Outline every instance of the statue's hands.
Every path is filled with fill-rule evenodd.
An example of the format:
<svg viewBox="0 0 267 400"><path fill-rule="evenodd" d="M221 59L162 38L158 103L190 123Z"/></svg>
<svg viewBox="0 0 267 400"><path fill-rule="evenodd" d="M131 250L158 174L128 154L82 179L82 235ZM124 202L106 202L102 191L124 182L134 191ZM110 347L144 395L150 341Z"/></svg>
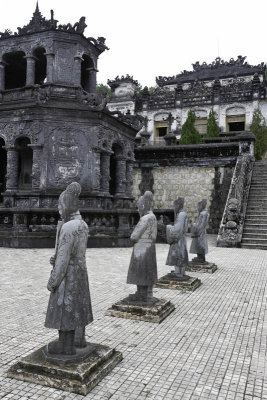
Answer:
<svg viewBox="0 0 267 400"><path fill-rule="evenodd" d="M50 260L50 264L54 267L55 266L56 256L55 255L51 257Z"/></svg>
<svg viewBox="0 0 267 400"><path fill-rule="evenodd" d="M56 289L56 287L52 285L51 279L49 279L47 284L47 288L50 292L54 292Z"/></svg>

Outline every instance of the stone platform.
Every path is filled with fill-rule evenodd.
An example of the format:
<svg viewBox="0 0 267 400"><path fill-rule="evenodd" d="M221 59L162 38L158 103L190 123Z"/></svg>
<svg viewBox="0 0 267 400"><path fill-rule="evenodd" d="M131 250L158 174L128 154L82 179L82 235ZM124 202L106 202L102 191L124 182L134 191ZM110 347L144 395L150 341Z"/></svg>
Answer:
<svg viewBox="0 0 267 400"><path fill-rule="evenodd" d="M195 263L189 262L186 271L200 272L209 273L214 273L218 268L216 264L207 262L203 263Z"/></svg>
<svg viewBox="0 0 267 400"><path fill-rule="evenodd" d="M159 288L168 289L172 289L184 291L195 291L202 283L198 278L192 277L189 276L187 280L182 280L171 273L168 274L160 278L155 286Z"/></svg>
<svg viewBox="0 0 267 400"><path fill-rule="evenodd" d="M106 311L105 315L114 317L131 319L155 323L161 323L170 313L174 311L175 307L170 301L163 299L158 299L150 304L146 304L138 301L131 302L128 297L114 304Z"/></svg>
<svg viewBox="0 0 267 400"><path fill-rule="evenodd" d="M67 356L74 359L66 364L64 362L64 356L53 356L57 360L49 361L46 353L46 345L23 358L11 367L8 371L8 377L54 388L83 395L87 394L122 360L122 353L103 345L91 343L84 349L77 349L76 356ZM81 354L77 353L82 353L87 354L84 360L80 361L79 363L75 362L75 358L80 358Z"/></svg>

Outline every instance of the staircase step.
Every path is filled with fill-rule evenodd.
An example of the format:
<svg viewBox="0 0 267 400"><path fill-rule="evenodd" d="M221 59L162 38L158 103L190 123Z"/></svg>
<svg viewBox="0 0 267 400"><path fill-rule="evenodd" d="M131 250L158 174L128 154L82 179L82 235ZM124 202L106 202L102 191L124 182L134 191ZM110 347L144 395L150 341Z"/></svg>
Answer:
<svg viewBox="0 0 267 400"><path fill-rule="evenodd" d="M262 250L267 250L267 245L256 244L252 243L253 244L246 243L242 243L241 241L241 248L253 249Z"/></svg>
<svg viewBox="0 0 267 400"><path fill-rule="evenodd" d="M255 241L261 240L265 240L267 245L267 234L261 233L250 233L245 232L242 236L242 241L245 240L250 240L254 242Z"/></svg>
<svg viewBox="0 0 267 400"><path fill-rule="evenodd" d="M242 237L242 243L245 244L259 244L267 246L267 237L266 239L260 238L255 239L253 238L248 238Z"/></svg>

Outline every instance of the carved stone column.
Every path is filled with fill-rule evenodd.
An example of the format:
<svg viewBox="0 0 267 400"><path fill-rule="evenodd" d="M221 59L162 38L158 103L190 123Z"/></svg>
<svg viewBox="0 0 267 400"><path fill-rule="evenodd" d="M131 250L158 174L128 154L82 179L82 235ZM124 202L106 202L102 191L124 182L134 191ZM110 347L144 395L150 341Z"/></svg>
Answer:
<svg viewBox="0 0 267 400"><path fill-rule="evenodd" d="M105 152L104 154L102 151L100 159L101 161L100 168L101 176L100 183L101 191L109 193L109 189L110 173L110 159L111 153Z"/></svg>
<svg viewBox="0 0 267 400"><path fill-rule="evenodd" d="M5 90L5 69L6 63L2 61L1 63L0 61L0 90Z"/></svg>
<svg viewBox="0 0 267 400"><path fill-rule="evenodd" d="M115 195L125 195L126 187L126 158L122 156L117 156L116 159L116 184Z"/></svg>
<svg viewBox="0 0 267 400"><path fill-rule="evenodd" d="M132 194L133 174L133 167L134 161L130 160L128 160L126 164L126 194L127 196L131 196Z"/></svg>
<svg viewBox="0 0 267 400"><path fill-rule="evenodd" d="M35 81L35 67L36 57L35 57L31 55L30 56L26 56L23 58L26 58L27 62L26 83L26 85L34 85Z"/></svg>
<svg viewBox="0 0 267 400"><path fill-rule="evenodd" d="M94 160L95 160L93 168L93 180L92 184L94 192L95 191L99 191L101 187L101 150L98 148L93 148Z"/></svg>
<svg viewBox="0 0 267 400"><path fill-rule="evenodd" d="M84 59L80 56L78 55L74 57L75 62L74 65L74 75L73 73L74 81L74 85L80 86L81 84L81 64L83 60Z"/></svg>
<svg viewBox="0 0 267 400"><path fill-rule="evenodd" d="M34 189L36 190L40 189L40 184L41 170L40 165L41 167L41 160L43 145L37 144L28 144L28 147L32 148L33 152L32 172L32 187L33 191Z"/></svg>
<svg viewBox="0 0 267 400"><path fill-rule="evenodd" d="M4 146L7 152L7 164L6 185L6 191L10 191L17 190L18 188L18 180L19 160L19 154L16 148L12 147Z"/></svg>
<svg viewBox="0 0 267 400"><path fill-rule="evenodd" d="M98 71L97 69L93 68L87 68L87 69L89 76L88 82L89 84L89 90L85 90L91 93L96 93L96 74Z"/></svg>
<svg viewBox="0 0 267 400"><path fill-rule="evenodd" d="M47 83L52 83L54 78L54 62L55 54L51 52L52 53L45 53L47 61L47 74L46 79L47 77Z"/></svg>

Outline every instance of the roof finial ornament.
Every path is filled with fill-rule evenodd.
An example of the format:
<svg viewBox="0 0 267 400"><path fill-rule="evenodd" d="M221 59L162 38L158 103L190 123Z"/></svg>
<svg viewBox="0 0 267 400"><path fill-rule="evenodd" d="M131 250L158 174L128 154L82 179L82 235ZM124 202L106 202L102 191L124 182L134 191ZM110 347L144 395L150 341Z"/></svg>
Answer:
<svg viewBox="0 0 267 400"><path fill-rule="evenodd" d="M39 7L38 0L37 0L36 5L35 13L39 13L40 11L39 12Z"/></svg>

